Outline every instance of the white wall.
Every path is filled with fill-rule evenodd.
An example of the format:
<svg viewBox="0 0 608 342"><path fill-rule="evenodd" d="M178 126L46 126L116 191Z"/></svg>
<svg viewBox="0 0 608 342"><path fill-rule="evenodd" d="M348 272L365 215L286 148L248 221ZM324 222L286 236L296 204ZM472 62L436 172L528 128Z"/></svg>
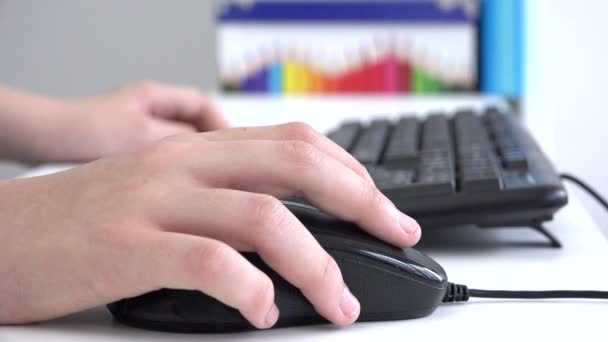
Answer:
<svg viewBox="0 0 608 342"><path fill-rule="evenodd" d="M94 0L90 1L72 0L0 0L0 83L46 94L62 96L76 96L93 94L129 81L148 79L199 86L205 89L211 89L215 83L215 33L212 19L213 15L214 1L203 0ZM0 178L13 176L21 170L13 164L0 163Z"/></svg>
<svg viewBox="0 0 608 342"><path fill-rule="evenodd" d="M529 92L526 119L538 122L551 127L552 136L542 138L549 143L547 147L560 170L569 172L584 178L608 197L608 1L600 0L529 0L528 30L530 37L527 48ZM587 200L586 194L581 194L587 207L591 209L597 222L608 230L608 214L602 210L592 201Z"/></svg>
<svg viewBox="0 0 608 342"><path fill-rule="evenodd" d="M212 86L215 75L215 48L212 15L213 1L187 0L166 1L162 0L109 0L97 1L63 0L46 1L32 0L5 0L0 2L0 81L34 90L57 95L80 95L94 93L127 81L153 78L163 81L191 84L207 88Z"/></svg>

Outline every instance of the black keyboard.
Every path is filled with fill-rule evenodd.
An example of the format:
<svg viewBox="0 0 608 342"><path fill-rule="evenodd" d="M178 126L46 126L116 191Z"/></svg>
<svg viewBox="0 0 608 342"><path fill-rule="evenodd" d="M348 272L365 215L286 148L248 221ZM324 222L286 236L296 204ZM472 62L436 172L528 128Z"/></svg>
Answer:
<svg viewBox="0 0 608 342"><path fill-rule="evenodd" d="M469 225L484 227L529 226L541 229L542 222L552 219L555 212L567 203L567 194L558 175L548 159L511 112L505 112L495 107L489 107L479 112L467 109L448 114L441 112L429 113L423 120L413 115L404 115L396 121L377 119L364 126L361 122L345 122L327 136L346 150L367 167L378 187L403 211L415 218L424 228Z"/></svg>

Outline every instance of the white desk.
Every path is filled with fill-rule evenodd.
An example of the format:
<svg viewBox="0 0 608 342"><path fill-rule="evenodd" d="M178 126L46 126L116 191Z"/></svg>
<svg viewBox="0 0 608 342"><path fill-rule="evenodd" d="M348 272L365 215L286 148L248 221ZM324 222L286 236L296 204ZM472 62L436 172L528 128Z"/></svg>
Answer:
<svg viewBox="0 0 608 342"><path fill-rule="evenodd" d="M345 328L326 326L315 326L221 335L185 335L145 331L120 325L114 322L105 308L98 308L53 321L31 326L0 327L0 341L127 341L134 340L159 341L199 341L216 340L239 341L325 341L390 340L403 341L426 340L465 340L481 341L504 340L531 340L536 337L545 340L605 340L604 322L608 316L608 302L573 300L561 301L501 301L472 299L470 303L440 306L432 316L417 320L358 324ZM544 238L527 229L503 229L487 230L461 229L438 232L422 231L425 238L433 237L420 248L443 265L452 281L478 288L499 289L585 289L608 290L608 243L576 197L570 196L570 203L546 226L563 242L563 249L543 248ZM442 108L451 108L468 104L480 105L478 99L466 98L413 100L409 99L302 99L276 100L227 98L219 100L234 123L240 125L272 124L292 120L306 121L323 132L345 117L362 117L374 113L390 113ZM30 171L29 176L53 171L53 167L44 167ZM543 127L530 127L533 132Z"/></svg>

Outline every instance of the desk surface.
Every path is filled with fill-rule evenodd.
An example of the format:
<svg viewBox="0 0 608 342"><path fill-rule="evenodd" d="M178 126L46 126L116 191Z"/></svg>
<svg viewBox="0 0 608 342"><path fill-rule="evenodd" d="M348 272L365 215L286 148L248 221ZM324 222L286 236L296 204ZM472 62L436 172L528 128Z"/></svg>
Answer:
<svg viewBox="0 0 608 342"><path fill-rule="evenodd" d="M328 325L220 335L185 335L145 331L116 324L104 308L97 308L60 319L35 325L0 328L0 341L125 341L139 339L150 341L195 341L218 340L243 341L261 340L320 341L345 341L377 339L411 340L429 338L433 339L510 340L516 338L530 340L535 337L562 340L574 338L599 339L604 335L603 324L608 314L608 306L605 302L578 300L540 301L533 302L514 300L506 301L473 299L465 304L442 305L432 316L418 320L372 323L361 323L345 328L336 328ZM570 196L570 202L547 226L562 242L564 247L560 249L545 247L545 239L531 230L510 228L485 230L470 228L449 229L438 231L423 231L426 242L418 247L443 265L451 281L466 284L472 287L494 289L579 289L608 290L608 274L605 264L608 259L608 243L576 197ZM408 99L352 99L276 100L228 98L220 101L235 125L271 124L291 120L306 121L323 132L345 117L364 117L372 113L390 113L443 108L448 109L470 104L478 106L480 99L467 98L414 100ZM33 170L27 176L48 173L58 169L48 166ZM543 127L530 127L534 133Z"/></svg>

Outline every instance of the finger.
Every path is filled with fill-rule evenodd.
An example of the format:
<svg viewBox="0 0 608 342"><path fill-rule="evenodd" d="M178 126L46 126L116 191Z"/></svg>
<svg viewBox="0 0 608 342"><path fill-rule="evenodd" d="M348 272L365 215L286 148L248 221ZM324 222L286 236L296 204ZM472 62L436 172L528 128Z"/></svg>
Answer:
<svg viewBox="0 0 608 342"><path fill-rule="evenodd" d="M222 242L208 238L176 233L162 232L150 250L154 253L149 259L150 263L148 268L158 276L157 281L161 287L181 289L192 289L201 291L231 307L240 311L243 316L257 328L269 328L277 322L279 312L274 302L274 289L270 278L254 266L235 250Z"/></svg>
<svg viewBox="0 0 608 342"><path fill-rule="evenodd" d="M146 99L150 112L154 115L162 118L187 122L191 123L200 131L207 131L226 128L230 126L227 119L222 113L212 99L204 95L194 88L172 86L156 83L149 83L146 87Z"/></svg>
<svg viewBox="0 0 608 342"><path fill-rule="evenodd" d="M254 249L267 264L279 273L286 280L301 290L319 313L333 323L341 325L354 323L361 309L359 303L348 291L336 262L319 244L310 233L282 203L272 196L225 189L183 191L176 194L172 201L185 204L174 209L158 208L157 212L165 217L159 219L165 226L183 233L203 235L238 245L248 250Z"/></svg>
<svg viewBox="0 0 608 342"><path fill-rule="evenodd" d="M229 188L268 194L281 198L301 195L321 209L339 218L356 223L371 234L400 247L413 246L419 239L421 234L419 225L413 219L399 211L375 186L335 159L324 153L312 145L299 141L265 141L246 140L223 142L207 142L200 149L208 149L202 155L203 160L196 158L191 160L199 178L207 181L210 187Z"/></svg>
<svg viewBox="0 0 608 342"><path fill-rule="evenodd" d="M204 133L202 136L208 140L215 141L238 140L300 140L313 145L325 153L339 161L354 171L361 176L373 182L366 168L359 162L341 147L325 136L319 133L307 124L299 122L293 122L276 126L249 127L243 128L234 128Z"/></svg>
<svg viewBox="0 0 608 342"><path fill-rule="evenodd" d="M152 141L160 139L169 136L184 133L191 133L197 131L192 125L185 123L160 119L153 118L148 122L147 131L147 135L148 139Z"/></svg>

